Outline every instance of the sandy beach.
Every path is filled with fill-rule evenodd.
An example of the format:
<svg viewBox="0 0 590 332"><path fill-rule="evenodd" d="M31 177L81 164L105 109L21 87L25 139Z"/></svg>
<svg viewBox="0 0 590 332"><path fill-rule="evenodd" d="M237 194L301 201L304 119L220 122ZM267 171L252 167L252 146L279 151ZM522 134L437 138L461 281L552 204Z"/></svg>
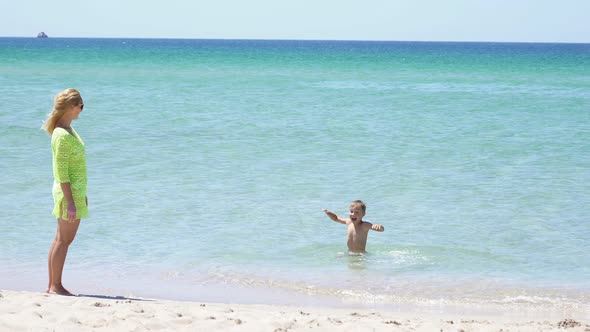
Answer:
<svg viewBox="0 0 590 332"><path fill-rule="evenodd" d="M295 306L228 304L172 301L145 299L117 296L89 295L66 297L41 293L1 290L0 295L0 331L200 331L339 331L564 331L590 331L590 320L582 313L568 317L554 318L542 317L520 316L514 312L486 315L459 314L407 311L398 311Z"/></svg>

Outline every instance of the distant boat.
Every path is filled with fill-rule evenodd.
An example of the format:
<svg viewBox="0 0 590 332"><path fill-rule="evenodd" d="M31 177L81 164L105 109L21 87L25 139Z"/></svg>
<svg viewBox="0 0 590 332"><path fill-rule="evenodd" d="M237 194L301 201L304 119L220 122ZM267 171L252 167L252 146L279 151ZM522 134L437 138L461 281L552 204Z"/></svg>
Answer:
<svg viewBox="0 0 590 332"><path fill-rule="evenodd" d="M43 32L39 32L41 33L38 33L37 38L48 38L48 35Z"/></svg>

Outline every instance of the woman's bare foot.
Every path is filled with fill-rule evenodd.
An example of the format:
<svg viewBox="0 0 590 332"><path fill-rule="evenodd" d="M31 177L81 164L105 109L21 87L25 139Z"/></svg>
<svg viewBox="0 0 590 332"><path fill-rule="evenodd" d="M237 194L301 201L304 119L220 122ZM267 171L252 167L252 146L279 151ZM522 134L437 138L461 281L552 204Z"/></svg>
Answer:
<svg viewBox="0 0 590 332"><path fill-rule="evenodd" d="M53 294L67 296L74 296L74 295L62 286L58 286L60 287L52 287L46 291L48 292L46 293Z"/></svg>

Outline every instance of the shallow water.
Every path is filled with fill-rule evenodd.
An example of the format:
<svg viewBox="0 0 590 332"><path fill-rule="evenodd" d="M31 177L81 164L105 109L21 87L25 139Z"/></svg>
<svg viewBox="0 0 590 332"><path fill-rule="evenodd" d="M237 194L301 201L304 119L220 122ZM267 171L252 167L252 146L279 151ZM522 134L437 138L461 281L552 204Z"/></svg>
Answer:
<svg viewBox="0 0 590 332"><path fill-rule="evenodd" d="M0 228L1 288L42 290L46 282L46 255L56 227L52 216L50 140L39 128L52 105L52 96L69 86L81 90L86 108L74 125L86 143L89 178L90 219L84 220L67 262L64 282L80 292L132 292L139 296L245 302L286 301L295 293L312 302L382 304L417 303L534 303L538 301L570 306L587 305L590 292L589 216L590 147L590 44L561 44L434 43L106 39L26 39L0 38L0 104L1 206L6 213ZM366 220L385 225L385 233L370 233L366 256L347 256L345 226L332 222L320 211L324 207L344 216L352 199L363 199L368 205ZM229 291L205 292L220 287Z"/></svg>

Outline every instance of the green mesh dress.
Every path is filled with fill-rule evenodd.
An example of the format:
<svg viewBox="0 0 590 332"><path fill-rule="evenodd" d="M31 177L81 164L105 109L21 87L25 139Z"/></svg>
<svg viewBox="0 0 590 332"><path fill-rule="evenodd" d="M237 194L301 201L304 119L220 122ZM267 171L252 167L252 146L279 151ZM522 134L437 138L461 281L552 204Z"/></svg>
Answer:
<svg viewBox="0 0 590 332"><path fill-rule="evenodd" d="M76 219L80 219L88 217L88 210L86 202L87 180L87 174L85 156L85 147L82 140L76 131L72 128L74 136L64 129L58 127L53 130L51 143L52 147L54 183L52 192L55 204L53 211L53 215L67 221L67 201L64 196L60 183L70 183L73 197L77 212Z"/></svg>

